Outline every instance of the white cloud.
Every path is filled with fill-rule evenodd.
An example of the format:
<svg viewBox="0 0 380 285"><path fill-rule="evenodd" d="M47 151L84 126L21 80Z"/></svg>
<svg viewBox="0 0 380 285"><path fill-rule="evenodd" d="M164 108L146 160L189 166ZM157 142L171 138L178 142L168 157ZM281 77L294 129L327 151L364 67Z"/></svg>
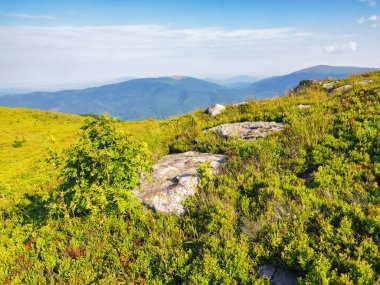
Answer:
<svg viewBox="0 0 380 285"><path fill-rule="evenodd" d="M367 3L369 6L374 7L377 5L377 1L375 0L359 0L360 2Z"/></svg>
<svg viewBox="0 0 380 285"><path fill-rule="evenodd" d="M356 41L350 41L350 42L342 44L335 44L328 46L325 47L325 52L331 54L338 53L353 52L357 50L358 44Z"/></svg>
<svg viewBox="0 0 380 285"><path fill-rule="evenodd" d="M8 13L10 14L6 14L6 16L11 17L27 19L40 20L53 20L57 19L57 17L46 15L36 15L21 13Z"/></svg>
<svg viewBox="0 0 380 285"><path fill-rule="evenodd" d="M376 15L372 15L368 17L361 17L356 21L360 24L366 23L369 22L373 24L373 25L377 25L378 20L379 22L379 17Z"/></svg>
<svg viewBox="0 0 380 285"><path fill-rule="evenodd" d="M300 30L285 27L266 29L228 29L212 27L183 29L159 25L130 25L128 26L84 26L80 27L70 26L43 27L23 26L0 26L0 87L30 87L73 83L78 82L97 82L110 80L125 76L135 76L140 77L169 75L173 74L186 75L219 74L224 75L249 74L277 74L292 71L300 68L319 64L354 65L366 65L367 58L376 58L377 50L364 55L346 52L344 56L330 57L328 63L321 42L329 39L329 34L322 38ZM325 51L333 54L342 51L356 50L357 45L356 41L349 44L327 47Z"/></svg>

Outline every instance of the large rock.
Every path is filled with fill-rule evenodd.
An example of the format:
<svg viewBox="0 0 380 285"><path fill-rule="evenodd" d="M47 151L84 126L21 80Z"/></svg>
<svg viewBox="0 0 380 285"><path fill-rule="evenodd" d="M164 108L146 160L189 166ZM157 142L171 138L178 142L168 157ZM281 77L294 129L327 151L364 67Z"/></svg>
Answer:
<svg viewBox="0 0 380 285"><path fill-rule="evenodd" d="M196 193L197 189L199 175L196 173L201 163L208 161L211 163L211 171L216 174L220 166L225 160L226 156L214 154L189 151L185 153L168 155L160 159L153 167L153 173L149 179L143 179L141 183L140 189L135 189L134 193L143 203L157 211L179 215L184 214L184 208L181 203L185 198Z"/></svg>
<svg viewBox="0 0 380 285"><path fill-rule="evenodd" d="M208 107L207 112L211 117L217 116L219 114L224 110L225 110L225 106L220 104L215 104L215 105Z"/></svg>
<svg viewBox="0 0 380 285"><path fill-rule="evenodd" d="M242 139L249 140L261 138L265 137L271 133L283 130L284 125L283 123L269 122L240 122L236 123L232 123L222 124L212 128L211 128L206 131L214 131L219 133L223 136L228 137L238 137Z"/></svg>

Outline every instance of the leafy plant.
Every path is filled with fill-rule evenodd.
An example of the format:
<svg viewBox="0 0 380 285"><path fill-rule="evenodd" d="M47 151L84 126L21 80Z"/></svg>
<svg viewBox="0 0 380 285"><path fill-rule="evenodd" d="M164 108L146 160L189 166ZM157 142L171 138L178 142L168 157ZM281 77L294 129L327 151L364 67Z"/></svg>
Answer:
<svg viewBox="0 0 380 285"><path fill-rule="evenodd" d="M74 215L83 215L93 212L107 212L124 213L140 205L133 196L131 190L139 184L140 173L149 171L149 154L146 145L132 140L124 133L116 130L110 117L103 115L98 118L87 121L83 127L81 137L78 142L66 151L63 164L62 176L63 182L55 192L51 209L52 213L68 213Z"/></svg>

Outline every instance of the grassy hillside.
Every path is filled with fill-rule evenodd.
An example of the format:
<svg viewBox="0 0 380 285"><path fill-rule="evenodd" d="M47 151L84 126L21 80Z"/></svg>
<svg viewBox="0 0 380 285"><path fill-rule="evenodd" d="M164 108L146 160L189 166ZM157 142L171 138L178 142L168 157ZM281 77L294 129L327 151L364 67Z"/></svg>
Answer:
<svg viewBox="0 0 380 285"><path fill-rule="evenodd" d="M152 163L166 153L193 150L227 154L228 159L220 175L212 177L204 168L198 194L185 201L186 214L181 217L155 213L140 206L140 210L126 214L111 214L105 211L84 215L68 215L60 218L49 214L49 206L62 180L62 169L53 167L48 161L49 149L59 152L68 147L81 136L80 128L84 123L85 117L22 109L0 108L0 212L0 283L5 284L218 284L269 284L269 280L258 277L258 265L269 263L297 273L300 284L375 284L380 281L380 237L380 149L379 145L380 117L380 71L340 80L339 86L369 78L376 82L368 85L354 85L352 89L330 95L318 85L307 88L289 96L250 102L235 108L231 107L213 119L201 111L162 121L152 120L140 122L114 122L116 128L129 134L131 139L147 143ZM226 139L214 133L204 133L205 129L224 122L254 121L259 120L285 122L285 130L260 140L247 142L239 139ZM310 109L296 109L297 104L310 104Z"/></svg>

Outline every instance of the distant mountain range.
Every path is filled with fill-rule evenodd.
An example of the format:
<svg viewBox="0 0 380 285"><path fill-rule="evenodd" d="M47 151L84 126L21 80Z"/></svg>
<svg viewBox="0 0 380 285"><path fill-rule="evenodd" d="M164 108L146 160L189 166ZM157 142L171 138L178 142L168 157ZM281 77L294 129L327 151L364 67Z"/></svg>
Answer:
<svg viewBox="0 0 380 285"><path fill-rule="evenodd" d="M204 108L216 103L231 103L244 101L248 97L265 98L280 94L295 87L301 79L323 79L328 77L339 78L354 74L361 73L373 70L369 68L324 66L321 65L301 70L287 75L272 77L255 82L241 88L229 88L197 78L176 76L172 77L148 78L134 79L123 82L78 90L71 90L52 92L36 92L18 95L0 96L0 106L23 107L78 114L100 114L106 112L112 116L125 120L138 120L150 118L164 118L189 112L199 108Z"/></svg>

